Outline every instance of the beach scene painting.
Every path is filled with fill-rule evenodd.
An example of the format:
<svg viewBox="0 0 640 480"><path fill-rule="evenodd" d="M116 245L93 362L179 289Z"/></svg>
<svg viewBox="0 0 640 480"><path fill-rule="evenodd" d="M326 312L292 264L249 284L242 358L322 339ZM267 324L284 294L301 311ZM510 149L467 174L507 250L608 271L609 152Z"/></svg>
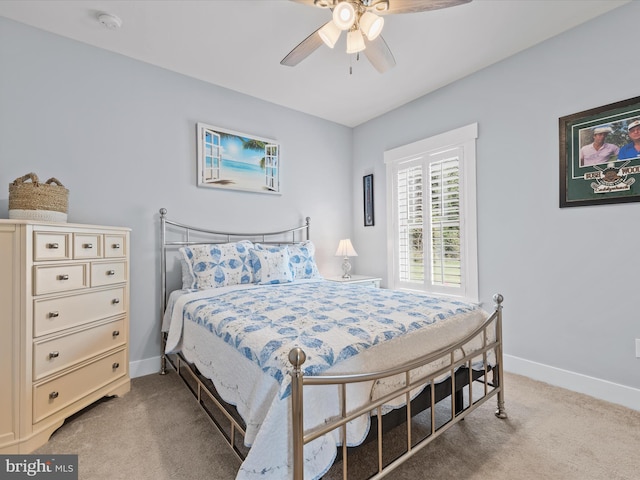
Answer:
<svg viewBox="0 0 640 480"><path fill-rule="evenodd" d="M197 123L197 170L198 186L231 190L237 190L273 194L280 194L280 145L274 140L232 131L201 123Z"/></svg>

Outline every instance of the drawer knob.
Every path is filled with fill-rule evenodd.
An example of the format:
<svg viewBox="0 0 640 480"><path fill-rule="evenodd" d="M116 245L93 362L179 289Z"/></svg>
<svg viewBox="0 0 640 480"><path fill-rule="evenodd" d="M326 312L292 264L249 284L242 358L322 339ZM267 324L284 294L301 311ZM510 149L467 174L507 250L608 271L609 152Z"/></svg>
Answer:
<svg viewBox="0 0 640 480"><path fill-rule="evenodd" d="M91 249L93 248L93 244L91 243L85 243L87 244L83 244L83 248L87 249Z"/></svg>
<svg viewBox="0 0 640 480"><path fill-rule="evenodd" d="M112 304L118 304L120 303L120 299L119 298L115 298L112 300Z"/></svg>
<svg viewBox="0 0 640 480"><path fill-rule="evenodd" d="M55 318L59 317L59 312L57 311L52 311L54 312L49 312L48 316L50 317L48 318Z"/></svg>
<svg viewBox="0 0 640 480"><path fill-rule="evenodd" d="M119 336L120 334L121 333L117 330L115 330L114 332L113 330L112 336L115 337Z"/></svg>
<svg viewBox="0 0 640 480"><path fill-rule="evenodd" d="M51 359L59 357L59 353L58 351L54 351L49 353L49 359Z"/></svg>
<svg viewBox="0 0 640 480"><path fill-rule="evenodd" d="M64 275L59 275L57 276L58 280L67 280L69 279L69 275L67 274L62 274Z"/></svg>
<svg viewBox="0 0 640 480"><path fill-rule="evenodd" d="M49 394L49 399L56 399L59 395L60 394L56 391L54 391Z"/></svg>
<svg viewBox="0 0 640 480"><path fill-rule="evenodd" d="M118 249L120 248L120 244L118 243L116 243L112 245L113 250L114 249Z"/></svg>
<svg viewBox="0 0 640 480"><path fill-rule="evenodd" d="M46 246L46 248L51 249L57 249L59 248L59 244L57 243L48 243Z"/></svg>
<svg viewBox="0 0 640 480"><path fill-rule="evenodd" d="M105 273L110 276L116 275L115 274L115 270L109 270Z"/></svg>
<svg viewBox="0 0 640 480"><path fill-rule="evenodd" d="M120 366L118 362L114 362L112 366L113 370L114 369L120 368L118 367Z"/></svg>

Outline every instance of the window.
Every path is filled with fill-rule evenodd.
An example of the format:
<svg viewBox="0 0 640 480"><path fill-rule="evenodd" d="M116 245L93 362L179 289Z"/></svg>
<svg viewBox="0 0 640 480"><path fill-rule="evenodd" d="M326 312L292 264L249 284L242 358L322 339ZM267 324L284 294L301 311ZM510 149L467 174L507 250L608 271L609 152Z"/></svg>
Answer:
<svg viewBox="0 0 640 480"><path fill-rule="evenodd" d="M391 288L418 290L464 297L473 301L478 301L475 169L475 140L477 136L477 123L464 127L385 152L389 198L388 213L388 242L393 247L389 249L389 284Z"/></svg>

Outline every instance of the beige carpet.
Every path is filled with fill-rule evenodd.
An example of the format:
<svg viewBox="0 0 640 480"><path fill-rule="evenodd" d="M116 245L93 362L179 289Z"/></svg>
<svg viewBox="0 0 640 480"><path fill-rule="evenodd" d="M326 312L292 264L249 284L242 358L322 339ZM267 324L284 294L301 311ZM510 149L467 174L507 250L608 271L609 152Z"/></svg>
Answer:
<svg viewBox="0 0 640 480"><path fill-rule="evenodd" d="M515 375L505 374L506 409L510 419L501 420L494 417L495 401L491 400L432 443L387 477L391 479L484 479L634 480L640 478L640 411L631 410ZM121 398L105 399L69 419L37 453L79 455L79 479L84 480L160 480L169 479L192 480L232 480L239 466L239 462L178 377L173 373L166 376L152 375L133 379L131 392Z"/></svg>

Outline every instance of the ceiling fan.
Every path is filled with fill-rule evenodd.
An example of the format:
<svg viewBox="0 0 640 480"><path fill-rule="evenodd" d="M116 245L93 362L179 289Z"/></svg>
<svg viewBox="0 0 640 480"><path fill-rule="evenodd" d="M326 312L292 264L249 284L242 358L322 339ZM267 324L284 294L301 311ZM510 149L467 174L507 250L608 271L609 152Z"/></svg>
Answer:
<svg viewBox="0 0 640 480"><path fill-rule="evenodd" d="M320 47L323 43L333 49L342 31L347 31L347 54L363 52L370 62L382 74L397 64L388 46L380 34L384 23L383 15L405 13L413 13L446 8L468 3L473 0L291 0L298 3L332 10L332 19L315 31L294 48L280 63L287 66L295 66Z"/></svg>

